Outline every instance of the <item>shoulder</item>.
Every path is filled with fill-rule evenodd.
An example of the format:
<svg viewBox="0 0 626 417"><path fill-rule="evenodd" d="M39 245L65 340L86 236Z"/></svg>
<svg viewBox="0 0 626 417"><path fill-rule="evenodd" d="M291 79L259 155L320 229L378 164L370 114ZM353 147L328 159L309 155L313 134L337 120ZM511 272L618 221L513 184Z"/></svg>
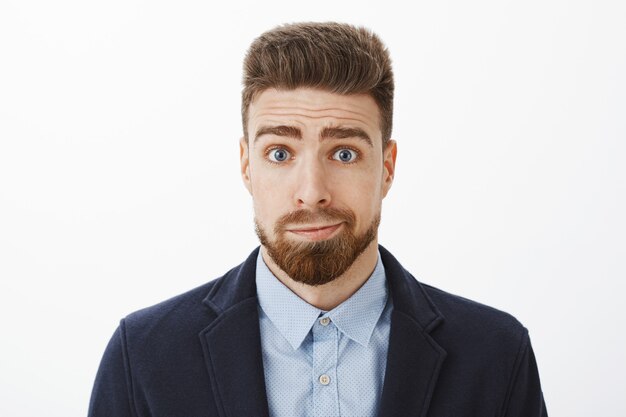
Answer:
<svg viewBox="0 0 626 417"><path fill-rule="evenodd" d="M128 331L134 331L139 334L154 331L162 331L171 328L179 328L206 326L224 307L215 303L216 299L232 297L237 285L238 275L244 264L240 264L227 272L222 276L207 282L197 287L148 307L138 310L127 315L122 321ZM215 297L216 293L219 293L219 297Z"/></svg>
<svg viewBox="0 0 626 417"><path fill-rule="evenodd" d="M522 331L523 327L521 323L512 315L506 312L473 300L454 294L445 291L427 284L419 283L427 294L446 319L467 326L479 325L482 327L486 327L490 330L502 329L517 332Z"/></svg>
<svg viewBox="0 0 626 417"><path fill-rule="evenodd" d="M516 318L505 312L478 302L459 296L424 283L416 278L388 251L383 247L379 245L379 249L384 265L394 304L394 308L406 313L415 320L425 332L447 339L452 342L459 341L472 342L475 338L486 337L487 342L496 337L501 336L517 341L524 337L526 330Z"/></svg>
<svg viewBox="0 0 626 417"><path fill-rule="evenodd" d="M214 312L203 304L203 300L211 290L224 277L220 277L193 289L153 305L131 313L121 320L119 329L123 344L129 359L138 362L144 360L153 361L160 357L169 357L191 354L187 350L189 346L194 346L200 332L210 324L214 317Z"/></svg>
<svg viewBox="0 0 626 417"><path fill-rule="evenodd" d="M442 316L441 322L433 331L431 335L442 342L451 352L458 351L474 352L486 360L492 360L503 354L509 357L515 357L526 348L528 341L528 330L512 315L506 312L470 299L444 291L427 284L419 283L425 293Z"/></svg>
<svg viewBox="0 0 626 417"><path fill-rule="evenodd" d="M475 301L462 297L416 281L440 314L439 324L430 331L429 335L445 352L446 359L443 365L440 380L446 382L440 385L442 398L458 398L467 408L469 404L491 407L490 411L482 414L495 415L495 409L502 410L499 415L504 415L506 409L513 410L519 415L538 415L537 411L546 409L542 397L537 369L527 329L511 314Z"/></svg>
<svg viewBox="0 0 626 417"><path fill-rule="evenodd" d="M127 315L123 320L127 329L135 331L146 331L149 329L157 329L161 330L170 323L179 325L188 321L188 317L197 315L202 312L207 313L207 309L203 304L203 300L211 290L224 277L220 277L195 288L160 302L156 304L133 312Z"/></svg>
<svg viewBox="0 0 626 417"><path fill-rule="evenodd" d="M121 320L117 333L117 339L123 354L125 365L135 384L148 384L153 380L161 380L163 374L175 375L181 369L188 369L192 374L202 361L202 349L199 342L199 334L215 320L216 313L203 302L207 296L225 277L220 277L195 288L148 307L132 312Z"/></svg>
<svg viewBox="0 0 626 417"><path fill-rule="evenodd" d="M186 292L149 307L134 312L123 318L121 323L122 337L127 338L130 348L133 341L135 346L142 345L155 345L175 343L179 345L197 338L199 333L212 324L221 313L244 300L256 295L256 287L254 279L255 263L258 247L249 256L244 262L227 271L224 275Z"/></svg>

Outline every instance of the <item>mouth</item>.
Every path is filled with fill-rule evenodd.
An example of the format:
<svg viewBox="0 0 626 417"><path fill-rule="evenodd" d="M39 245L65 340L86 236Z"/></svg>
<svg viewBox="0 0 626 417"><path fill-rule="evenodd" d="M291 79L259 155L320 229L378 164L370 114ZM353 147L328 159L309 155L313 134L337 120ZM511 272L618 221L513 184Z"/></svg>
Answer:
<svg viewBox="0 0 626 417"><path fill-rule="evenodd" d="M331 237L339 230L343 223L341 222L333 225L323 226L307 226L288 229L288 232L292 233L298 236L303 237L309 240L314 240L314 241L327 239Z"/></svg>

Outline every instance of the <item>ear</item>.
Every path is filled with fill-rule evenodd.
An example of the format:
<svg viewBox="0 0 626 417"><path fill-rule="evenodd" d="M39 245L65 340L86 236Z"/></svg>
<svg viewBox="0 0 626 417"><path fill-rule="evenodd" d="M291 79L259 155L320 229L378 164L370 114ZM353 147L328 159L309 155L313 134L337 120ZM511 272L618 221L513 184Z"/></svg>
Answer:
<svg viewBox="0 0 626 417"><path fill-rule="evenodd" d="M397 145L396 141L390 139L387 144L383 152L383 163L382 194L383 198L386 196L393 182L395 172L395 168L397 151Z"/></svg>
<svg viewBox="0 0 626 417"><path fill-rule="evenodd" d="M249 147L245 137L241 137L239 142L240 152L240 160L241 172L242 178L244 185L251 195L252 194L252 190L250 178L249 153Z"/></svg>

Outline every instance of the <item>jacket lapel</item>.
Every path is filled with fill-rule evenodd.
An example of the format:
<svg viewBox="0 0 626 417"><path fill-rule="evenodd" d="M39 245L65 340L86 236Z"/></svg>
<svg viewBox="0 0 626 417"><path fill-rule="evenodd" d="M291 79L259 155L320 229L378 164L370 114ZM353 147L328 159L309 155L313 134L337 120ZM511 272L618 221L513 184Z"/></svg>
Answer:
<svg viewBox="0 0 626 417"><path fill-rule="evenodd" d="M392 255L381 246L378 246L385 269L394 306L391 318L390 338L383 391L379 411L379 417L422 417L426 416L441 367L446 355L445 350L438 345L428 333L442 321L443 317L430 300L419 283L406 271Z"/></svg>
<svg viewBox="0 0 626 417"><path fill-rule="evenodd" d="M215 400L221 417L257 416L262 417L269 416L265 385L258 315L255 279L257 248L241 266L230 271L221 281L219 286L215 285L203 302L216 312L217 316L210 325L199 334Z"/></svg>

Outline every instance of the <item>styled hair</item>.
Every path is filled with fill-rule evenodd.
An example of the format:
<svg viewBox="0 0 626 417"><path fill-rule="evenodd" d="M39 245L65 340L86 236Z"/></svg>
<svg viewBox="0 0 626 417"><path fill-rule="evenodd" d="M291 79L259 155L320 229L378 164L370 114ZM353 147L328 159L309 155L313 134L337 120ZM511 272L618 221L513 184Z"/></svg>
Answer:
<svg viewBox="0 0 626 417"><path fill-rule="evenodd" d="M391 137L392 125L394 81L389 52L378 36L368 29L341 23L330 22L326 23L298 23L282 25L263 33L253 41L244 59L242 102L241 107L244 135L248 141L247 123L249 105L263 91L269 88L291 90L301 87L316 88L339 94L369 94L378 104L383 147Z"/></svg>

